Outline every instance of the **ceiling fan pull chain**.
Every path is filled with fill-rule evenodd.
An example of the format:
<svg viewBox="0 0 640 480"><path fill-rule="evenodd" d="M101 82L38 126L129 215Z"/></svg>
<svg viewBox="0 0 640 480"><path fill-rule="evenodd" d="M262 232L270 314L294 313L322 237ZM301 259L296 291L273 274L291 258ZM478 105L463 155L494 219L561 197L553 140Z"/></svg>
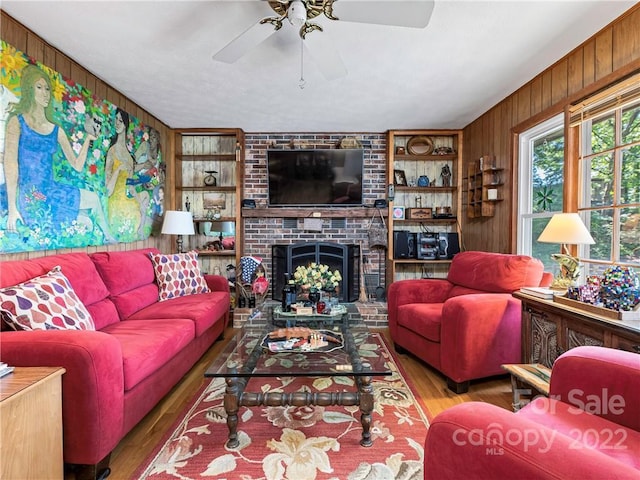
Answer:
<svg viewBox="0 0 640 480"><path fill-rule="evenodd" d="M299 87L300 89L304 89L306 85L306 82L304 78L303 54L304 48L304 43L303 45L304 40L301 38L300 42L301 48L301 56L300 69L301 73L299 83Z"/></svg>

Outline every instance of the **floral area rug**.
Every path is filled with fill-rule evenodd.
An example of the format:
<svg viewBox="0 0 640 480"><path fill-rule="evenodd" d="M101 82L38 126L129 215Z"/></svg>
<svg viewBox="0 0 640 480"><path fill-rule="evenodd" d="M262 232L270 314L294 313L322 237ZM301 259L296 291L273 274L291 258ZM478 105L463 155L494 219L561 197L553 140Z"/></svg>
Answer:
<svg viewBox="0 0 640 480"><path fill-rule="evenodd" d="M378 350L387 360L393 375L373 378L375 401L372 425L373 447L362 447L360 443L362 430L359 407L241 407L238 428L240 446L229 450L225 445L228 433L223 402L225 379L215 379L196 396L182 418L170 429L166 439L140 468L136 479L200 479L205 478L251 480L380 480L384 479L423 480L423 446L428 426L427 411L410 386L380 334L373 334L373 344L365 346L371 350ZM252 378L245 391L320 391L356 390L352 377L310 377Z"/></svg>

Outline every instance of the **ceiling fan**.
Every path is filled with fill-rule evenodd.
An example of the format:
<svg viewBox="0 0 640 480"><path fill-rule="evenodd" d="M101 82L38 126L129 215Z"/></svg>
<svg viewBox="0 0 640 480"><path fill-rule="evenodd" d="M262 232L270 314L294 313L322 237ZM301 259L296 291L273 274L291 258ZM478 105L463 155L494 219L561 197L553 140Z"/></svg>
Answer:
<svg viewBox="0 0 640 480"><path fill-rule="evenodd" d="M318 32L323 32L322 26L314 22L321 14L329 20L418 28L425 28L429 22L434 6L434 0L261 0L267 2L277 16L262 18L213 55L214 60L226 63L234 63L252 49L280 30L288 22L292 27L299 28L299 33L303 46L307 48L316 65L329 81L346 75L346 69L338 53L332 45L329 37Z"/></svg>

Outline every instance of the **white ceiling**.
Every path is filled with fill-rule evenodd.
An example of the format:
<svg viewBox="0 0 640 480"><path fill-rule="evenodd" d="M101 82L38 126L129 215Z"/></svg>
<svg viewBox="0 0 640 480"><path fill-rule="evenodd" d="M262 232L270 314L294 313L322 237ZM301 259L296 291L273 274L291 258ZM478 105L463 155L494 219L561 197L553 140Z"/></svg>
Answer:
<svg viewBox="0 0 640 480"><path fill-rule="evenodd" d="M330 36L348 71L347 76L327 82L306 54L304 64L305 89L300 89L300 43L295 30L289 24L232 65L213 61L211 55L260 19L273 13L265 1L54 1L0 0L1 8L47 41L172 128L217 127L239 127L248 132L381 132L389 129L462 128L612 21L637 2L615 0L523 1L481 1L436 0L429 26L419 29L331 21L319 16L324 31L309 34Z"/></svg>

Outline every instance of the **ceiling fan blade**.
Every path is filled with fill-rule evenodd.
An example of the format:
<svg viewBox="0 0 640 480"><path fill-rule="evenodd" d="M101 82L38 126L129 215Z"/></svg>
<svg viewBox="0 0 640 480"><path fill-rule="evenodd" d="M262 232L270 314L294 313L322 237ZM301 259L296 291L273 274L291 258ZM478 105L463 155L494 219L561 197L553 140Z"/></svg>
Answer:
<svg viewBox="0 0 640 480"><path fill-rule="evenodd" d="M333 13L339 20L351 22L419 28L425 28L430 20L434 7L434 0L400 0L396 1L388 0L377 1L373 0L336 0L333 6Z"/></svg>
<svg viewBox="0 0 640 480"><path fill-rule="evenodd" d="M347 70L337 49L336 49L330 36L323 32L314 32L308 34L303 42L306 49L315 64L325 78L330 81L343 77L347 75Z"/></svg>
<svg viewBox="0 0 640 480"><path fill-rule="evenodd" d="M258 21L234 39L219 51L212 56L214 60L230 64L235 62L265 40L277 31L269 25L262 24Z"/></svg>

